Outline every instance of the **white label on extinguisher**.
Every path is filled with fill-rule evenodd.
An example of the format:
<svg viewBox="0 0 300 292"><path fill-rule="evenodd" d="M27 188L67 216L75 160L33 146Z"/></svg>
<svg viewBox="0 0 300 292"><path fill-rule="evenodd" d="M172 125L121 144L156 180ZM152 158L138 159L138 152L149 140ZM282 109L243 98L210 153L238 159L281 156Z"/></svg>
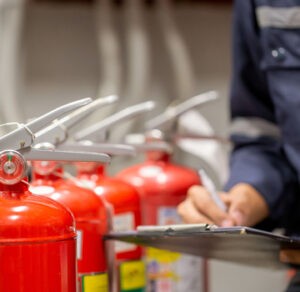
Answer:
<svg viewBox="0 0 300 292"><path fill-rule="evenodd" d="M203 291L203 279L201 276L203 273L202 268L203 264L203 260L196 257L152 248L147 248L146 254L147 268L147 274L148 282L147 287L151 287L151 291L160 292L171 292L194 291L200 292ZM182 222L175 207L159 207L157 215L157 221L159 225L180 224Z"/></svg>
<svg viewBox="0 0 300 292"><path fill-rule="evenodd" d="M158 209L158 217L157 219L158 225L163 225L180 224L181 222L181 220L179 215L177 212L176 208L172 207L161 207L159 208Z"/></svg>
<svg viewBox="0 0 300 292"><path fill-rule="evenodd" d="M83 237L83 231L79 230L76 231L77 235L77 244L76 249L77 259L80 260L82 259L82 249L83 243L82 245Z"/></svg>
<svg viewBox="0 0 300 292"><path fill-rule="evenodd" d="M113 230L117 232L127 231L132 230L134 230L135 226L134 214L131 212L126 212L128 213L118 214L113 216ZM118 240L115 244L115 248L116 252L127 252L136 249L136 245L128 243L122 242L118 242Z"/></svg>

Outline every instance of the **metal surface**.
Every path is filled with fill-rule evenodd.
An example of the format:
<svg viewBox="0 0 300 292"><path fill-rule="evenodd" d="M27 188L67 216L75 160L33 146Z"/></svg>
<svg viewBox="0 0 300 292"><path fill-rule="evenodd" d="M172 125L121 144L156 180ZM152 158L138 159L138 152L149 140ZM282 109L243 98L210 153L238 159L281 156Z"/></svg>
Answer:
<svg viewBox="0 0 300 292"><path fill-rule="evenodd" d="M78 109L66 116L58 120L56 120L49 126L36 133L35 143L47 142L51 143L55 145L63 142L67 139L69 135L70 129L80 122L82 120L89 116L91 113L104 106L112 104L118 100L118 96L114 95L110 95L110 96L99 98L88 104Z"/></svg>
<svg viewBox="0 0 300 292"><path fill-rule="evenodd" d="M279 252L281 247L295 249L300 249L300 241L295 239L247 227L242 227L222 228L199 225L198 230L195 225L181 225L180 228L172 228L172 226L160 226L159 229L155 226L150 226L143 230L132 232L122 232L109 234L106 238L124 241L146 246L154 247L176 252L180 252L198 256L210 259L214 259L251 266L278 269L286 267L279 260Z"/></svg>
<svg viewBox="0 0 300 292"><path fill-rule="evenodd" d="M77 108L87 104L92 101L90 98L87 98L66 104L51 111L37 118L26 124L22 125L17 129L7 134L0 137L0 150L5 150L9 149L16 150L30 146L34 141L35 137L35 133L48 125L55 119L61 116L66 113L74 110Z"/></svg>
<svg viewBox="0 0 300 292"><path fill-rule="evenodd" d="M218 97L217 92L213 91L208 91L210 92L203 93L188 99L175 105L171 105L167 107L167 109L163 113L156 117L148 121L145 125L146 130L159 129L165 129L171 123L181 115L193 108L200 106L217 99Z"/></svg>
<svg viewBox="0 0 300 292"><path fill-rule="evenodd" d="M92 162L109 163L111 160L109 155L101 153L98 153L73 151L47 150L41 150L29 147L27 147L27 148L19 150L20 153L24 155L24 157L28 160L33 160L56 161L77 161Z"/></svg>
<svg viewBox="0 0 300 292"><path fill-rule="evenodd" d="M26 124L22 125L17 129L12 131L4 136L0 137L0 149L4 149L5 153L9 150L19 150L19 153L29 160L40 160L71 161L80 161L93 162L110 163L110 157L105 154L81 152L55 151L52 147L41 150L44 144L36 145L36 149L30 146L35 142L35 132L39 131L53 120L66 113L88 104L92 101L90 98L85 98L80 100L66 104L51 111L37 118ZM10 161L3 165L10 168L10 172L9 176L11 183L20 181L15 181L16 164ZM80 108L75 116L71 114L68 119L64 119L67 125L71 125L78 120L77 117L81 118L85 112ZM107 97L105 103L110 102L116 99L113 97ZM104 102L97 100L97 103L93 105L93 108ZM16 151L14 155L7 155L8 158L19 155ZM7 184L9 181L5 179ZM88 112L91 107L88 107ZM6 177L8 174L6 170ZM53 146L48 143L47 145ZM45 134L41 136L47 135Z"/></svg>
<svg viewBox="0 0 300 292"><path fill-rule="evenodd" d="M98 123L87 128L77 133L74 138L77 140L88 140L95 141L95 138L102 132L104 132L111 127L124 121L135 117L142 114L150 111L154 108L155 104L155 103L151 101L147 101L127 108L119 112L112 115Z"/></svg>
<svg viewBox="0 0 300 292"><path fill-rule="evenodd" d="M82 141L82 143L80 142L75 143L65 143L61 145L60 145L56 148L60 150L79 151L85 151L105 153L111 155L115 156L119 155L126 156L134 156L136 153L136 149L134 146L121 144L101 143L92 143L89 141L85 141L87 142Z"/></svg>

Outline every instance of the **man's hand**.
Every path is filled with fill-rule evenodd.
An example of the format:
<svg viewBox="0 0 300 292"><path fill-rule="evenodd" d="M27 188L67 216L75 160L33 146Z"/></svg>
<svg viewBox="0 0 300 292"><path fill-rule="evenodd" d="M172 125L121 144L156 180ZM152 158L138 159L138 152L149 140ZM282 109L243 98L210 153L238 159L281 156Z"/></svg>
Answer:
<svg viewBox="0 0 300 292"><path fill-rule="evenodd" d="M227 211L222 211L215 203L206 189L200 186L192 186L188 191L186 199L178 206L178 212L182 218L186 223L202 223L215 224L222 227L239 226L252 226L259 222L268 216L269 212L268 206L263 198L250 184L240 183L235 186L227 193L220 193L221 198L227 206Z"/></svg>
<svg viewBox="0 0 300 292"><path fill-rule="evenodd" d="M282 249L280 252L280 258L281 262L291 264L300 264L300 250L294 249Z"/></svg>

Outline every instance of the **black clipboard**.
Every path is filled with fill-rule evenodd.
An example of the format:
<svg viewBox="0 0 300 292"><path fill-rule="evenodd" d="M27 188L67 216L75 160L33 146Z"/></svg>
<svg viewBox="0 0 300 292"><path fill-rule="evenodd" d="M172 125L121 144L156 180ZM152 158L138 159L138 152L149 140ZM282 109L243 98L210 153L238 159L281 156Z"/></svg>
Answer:
<svg viewBox="0 0 300 292"><path fill-rule="evenodd" d="M296 239L252 228L240 226L227 228L220 228L213 225L203 224L184 224L180 225L152 226L142 226L138 227L137 231L119 232L112 232L107 235L105 239L123 241L145 246L149 246L166 250L194 255L209 259L214 259L252 266L276 269L286 267L279 259L279 252L281 248L290 249L300 249L300 239Z"/></svg>

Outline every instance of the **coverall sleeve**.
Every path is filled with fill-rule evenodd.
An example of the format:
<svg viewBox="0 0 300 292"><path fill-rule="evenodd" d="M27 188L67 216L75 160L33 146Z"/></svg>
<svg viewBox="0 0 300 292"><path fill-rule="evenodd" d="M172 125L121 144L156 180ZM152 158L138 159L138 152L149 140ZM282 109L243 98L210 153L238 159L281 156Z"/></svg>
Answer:
<svg viewBox="0 0 300 292"><path fill-rule="evenodd" d="M297 180L295 172L289 163L282 149L280 130L276 122L274 113L275 109L268 88L273 84L269 84L264 71L260 66L262 55L259 36L259 29L257 25L253 1L236 0L234 6L233 32L232 77L231 81L230 104L232 128L231 138L234 146L230 157L230 175L225 188L226 192L239 183L247 183L251 185L262 195L270 210L270 219L278 224L288 213L295 200Z"/></svg>

